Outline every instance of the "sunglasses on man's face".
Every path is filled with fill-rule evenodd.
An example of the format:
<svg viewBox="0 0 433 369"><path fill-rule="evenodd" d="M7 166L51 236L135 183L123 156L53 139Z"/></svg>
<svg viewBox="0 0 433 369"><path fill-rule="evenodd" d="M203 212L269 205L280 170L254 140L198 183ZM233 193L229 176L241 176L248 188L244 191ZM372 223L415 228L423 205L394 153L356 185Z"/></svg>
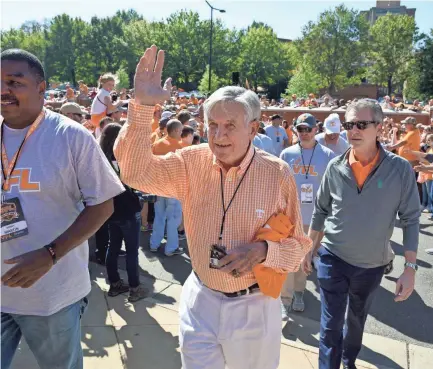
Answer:
<svg viewBox="0 0 433 369"><path fill-rule="evenodd" d="M312 128L310 127L303 126L299 126L297 127L296 128L297 132L300 133L310 133L312 132Z"/></svg>
<svg viewBox="0 0 433 369"><path fill-rule="evenodd" d="M364 130L371 124L378 124L378 122L372 121L359 121L355 122L346 122L342 123L343 126L345 130L352 130L355 125L359 130Z"/></svg>

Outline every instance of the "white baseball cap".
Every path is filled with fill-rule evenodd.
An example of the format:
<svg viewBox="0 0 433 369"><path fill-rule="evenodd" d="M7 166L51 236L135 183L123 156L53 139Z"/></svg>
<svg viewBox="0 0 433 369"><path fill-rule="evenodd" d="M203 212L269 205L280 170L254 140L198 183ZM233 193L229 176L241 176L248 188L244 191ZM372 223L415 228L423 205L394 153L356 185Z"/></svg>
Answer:
<svg viewBox="0 0 433 369"><path fill-rule="evenodd" d="M161 115L161 120L163 119L170 118L174 115L176 114L170 111L163 111Z"/></svg>
<svg viewBox="0 0 433 369"><path fill-rule="evenodd" d="M331 114L325 119L324 124L325 133L327 134L331 134L340 133L341 129L341 124L340 119L338 114L334 113L332 114Z"/></svg>

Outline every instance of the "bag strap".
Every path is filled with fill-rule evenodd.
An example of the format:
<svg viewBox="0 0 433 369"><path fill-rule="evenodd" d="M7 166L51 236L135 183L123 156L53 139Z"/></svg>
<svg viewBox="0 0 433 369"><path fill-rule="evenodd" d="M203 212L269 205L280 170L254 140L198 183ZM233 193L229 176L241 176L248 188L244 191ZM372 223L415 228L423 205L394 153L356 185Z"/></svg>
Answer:
<svg viewBox="0 0 433 369"><path fill-rule="evenodd" d="M98 95L97 98L97 100L102 104L107 107L107 105L99 99Z"/></svg>

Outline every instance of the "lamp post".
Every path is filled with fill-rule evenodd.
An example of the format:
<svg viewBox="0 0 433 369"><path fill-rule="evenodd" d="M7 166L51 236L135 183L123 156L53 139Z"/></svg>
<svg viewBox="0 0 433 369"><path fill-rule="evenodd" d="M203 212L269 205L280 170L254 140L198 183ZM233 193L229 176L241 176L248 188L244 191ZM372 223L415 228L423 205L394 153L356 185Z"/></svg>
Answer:
<svg viewBox="0 0 433 369"><path fill-rule="evenodd" d="M220 12L221 13L225 13L226 11L222 9L218 9L214 7L206 0L205 0L207 4L211 9L211 18L210 31L209 50L209 69L208 86L209 94L211 90L211 81L212 63L212 49L213 29L213 11L215 10Z"/></svg>

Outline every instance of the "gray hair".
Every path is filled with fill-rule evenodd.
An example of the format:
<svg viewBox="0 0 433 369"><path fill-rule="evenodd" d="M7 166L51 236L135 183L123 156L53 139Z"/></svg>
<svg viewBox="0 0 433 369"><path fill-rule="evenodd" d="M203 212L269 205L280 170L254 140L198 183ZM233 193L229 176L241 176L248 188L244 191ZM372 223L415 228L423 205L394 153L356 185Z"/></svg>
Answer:
<svg viewBox="0 0 433 369"><path fill-rule="evenodd" d="M261 112L260 102L258 96L254 92L241 87L233 86L227 86L221 88L214 92L203 105L205 122L207 125L210 113L214 106L218 103L238 103L242 105L245 111L245 124L255 120L260 120Z"/></svg>
<svg viewBox="0 0 433 369"><path fill-rule="evenodd" d="M348 105L346 111L345 116L345 120L348 120L349 115L360 111L365 109L369 109L371 111L374 121L378 123L382 123L384 118L383 110L379 104L376 100L368 99L362 99L355 101Z"/></svg>

